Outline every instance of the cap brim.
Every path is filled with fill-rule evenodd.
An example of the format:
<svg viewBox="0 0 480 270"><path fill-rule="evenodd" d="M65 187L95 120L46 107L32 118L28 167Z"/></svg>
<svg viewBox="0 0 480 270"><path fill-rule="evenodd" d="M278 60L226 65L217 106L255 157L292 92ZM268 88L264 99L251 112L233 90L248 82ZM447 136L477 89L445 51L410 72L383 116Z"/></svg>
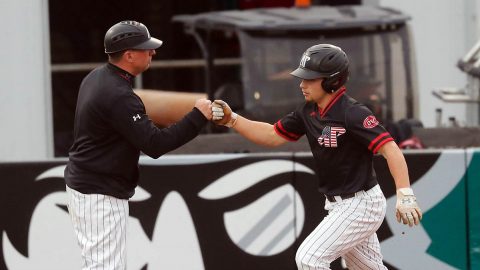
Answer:
<svg viewBox="0 0 480 270"><path fill-rule="evenodd" d="M297 68L297 69L290 73L292 75L299 78L309 80L321 78L325 77L320 73L313 71L301 68L302 67Z"/></svg>
<svg viewBox="0 0 480 270"><path fill-rule="evenodd" d="M163 43L164 42L160 40L152 37L150 39L134 47L132 47L132 49L145 50L150 50L159 48Z"/></svg>

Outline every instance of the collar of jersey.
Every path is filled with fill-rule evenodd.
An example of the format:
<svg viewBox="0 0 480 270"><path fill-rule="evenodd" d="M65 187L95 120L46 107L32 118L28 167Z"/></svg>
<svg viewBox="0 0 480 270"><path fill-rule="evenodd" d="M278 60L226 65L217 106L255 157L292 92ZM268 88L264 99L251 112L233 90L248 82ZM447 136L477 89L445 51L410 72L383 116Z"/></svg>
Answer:
<svg viewBox="0 0 480 270"><path fill-rule="evenodd" d="M131 84L133 83L133 79L135 76L117 66L109 62L107 66L111 68L117 75L124 79Z"/></svg>
<svg viewBox="0 0 480 270"><path fill-rule="evenodd" d="M324 116L329 110L340 98L340 97L344 95L346 91L346 89L345 87L341 87L335 94L334 98L329 102L325 108L320 111L320 117L322 117L323 119Z"/></svg>

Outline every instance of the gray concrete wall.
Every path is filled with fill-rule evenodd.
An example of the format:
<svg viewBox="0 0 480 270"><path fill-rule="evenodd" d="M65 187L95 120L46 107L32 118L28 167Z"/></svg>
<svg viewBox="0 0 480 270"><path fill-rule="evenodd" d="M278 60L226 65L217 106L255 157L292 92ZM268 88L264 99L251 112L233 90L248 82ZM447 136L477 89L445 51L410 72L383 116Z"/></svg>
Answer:
<svg viewBox="0 0 480 270"><path fill-rule="evenodd" d="M1 125L0 140L0 160L7 161L46 159L53 156L53 139L51 95L50 55L48 13L48 0L0 0L0 16L4 24L0 29L0 58L3 62L0 66L0 80L2 84L0 88L0 121Z"/></svg>

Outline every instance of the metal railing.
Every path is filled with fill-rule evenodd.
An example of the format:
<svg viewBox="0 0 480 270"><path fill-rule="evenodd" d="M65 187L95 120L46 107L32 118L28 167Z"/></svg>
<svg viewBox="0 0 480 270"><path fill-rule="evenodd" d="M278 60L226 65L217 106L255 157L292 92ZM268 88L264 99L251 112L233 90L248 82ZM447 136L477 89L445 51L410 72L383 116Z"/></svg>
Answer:
<svg viewBox="0 0 480 270"><path fill-rule="evenodd" d="M151 69L164 68L189 68L206 67L206 59L187 59L185 60L156 60L152 61L150 67ZM51 71L57 73L65 73L83 71L89 71L105 63L68 63L64 64L51 64ZM215 66L222 66L241 65L241 58L217 58L219 59L214 59L213 64ZM135 88L143 88L142 74L135 77Z"/></svg>

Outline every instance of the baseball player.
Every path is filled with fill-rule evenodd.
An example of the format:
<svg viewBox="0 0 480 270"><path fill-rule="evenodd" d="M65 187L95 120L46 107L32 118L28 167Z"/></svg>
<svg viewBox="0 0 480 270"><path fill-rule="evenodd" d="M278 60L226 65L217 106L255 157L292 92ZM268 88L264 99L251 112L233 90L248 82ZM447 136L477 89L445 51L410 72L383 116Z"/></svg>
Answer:
<svg viewBox="0 0 480 270"><path fill-rule="evenodd" d="M138 179L138 163L140 151L151 157L156 158L180 146L194 138L211 118L211 101L204 99L197 100L193 109L183 119L167 128L158 129L146 114L144 105L139 97L133 92L132 85L134 77L147 69L155 52L163 42L151 37L146 26L136 21L123 21L112 26L106 33L104 41L105 51L108 55L108 63L90 72L82 81L79 91L74 124L74 142L69 152L69 159L65 171L66 190L69 195L68 208L82 253L83 263L82 269L126 269L126 246L127 222L129 214L128 199L133 196Z"/></svg>
<svg viewBox="0 0 480 270"><path fill-rule="evenodd" d="M349 60L341 48L328 44L320 44L308 48L302 56L299 67L290 74L301 79L300 87L306 102L301 108L285 116L273 125L266 123L249 120L233 112L225 101L218 100L214 101L212 107L214 123L232 128L251 141L264 146L278 146L290 141L297 141L301 136L306 135L314 157L319 179L319 190L326 196L325 208L329 213L300 246L295 257L298 269L330 269L330 263L340 256L344 258L349 269L386 269L383 263L376 231L380 226L386 213L386 200L378 184L372 162L373 155L378 152L386 159L397 189L396 217L398 221L411 226L419 224L422 214L410 185L407 166L403 155L388 132L382 127L369 109L347 95L345 85L349 72Z"/></svg>

